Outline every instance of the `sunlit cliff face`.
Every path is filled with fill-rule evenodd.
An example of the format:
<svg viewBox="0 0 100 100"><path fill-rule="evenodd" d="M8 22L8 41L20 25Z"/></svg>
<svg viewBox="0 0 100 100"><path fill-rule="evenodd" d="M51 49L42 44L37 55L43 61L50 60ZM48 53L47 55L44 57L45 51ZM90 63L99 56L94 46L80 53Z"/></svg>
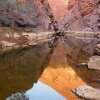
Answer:
<svg viewBox="0 0 100 100"><path fill-rule="evenodd" d="M67 10L67 5L69 0L58 0L60 1L56 0L48 0L49 4L51 7L51 9L53 13L56 20L58 20L62 19L62 17L66 14Z"/></svg>
<svg viewBox="0 0 100 100"><path fill-rule="evenodd" d="M67 8L67 7L69 0L58 0L60 1L56 0L47 0L49 4L54 15L55 20L59 21L60 20L64 17L65 14L66 16ZM18 1L22 3L26 3L32 1L34 1L34 0L18 0ZM41 5L41 0L35 0L35 1L35 2L38 6Z"/></svg>
<svg viewBox="0 0 100 100"><path fill-rule="evenodd" d="M48 0L49 4L51 7L51 9L53 13L55 20L57 20L57 22L61 25L59 25L61 29L63 28L65 30L83 31L96 32L100 31L100 23L99 25L100 21L99 23L100 17L100 0L58 0L60 1L56 0Z"/></svg>

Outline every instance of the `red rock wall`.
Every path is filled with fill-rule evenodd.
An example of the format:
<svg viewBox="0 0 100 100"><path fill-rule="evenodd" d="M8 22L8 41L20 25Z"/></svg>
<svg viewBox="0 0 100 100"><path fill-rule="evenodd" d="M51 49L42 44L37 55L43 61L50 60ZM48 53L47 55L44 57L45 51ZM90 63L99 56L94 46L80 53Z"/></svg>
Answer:
<svg viewBox="0 0 100 100"><path fill-rule="evenodd" d="M88 31L100 31L100 0L47 0L51 8L51 10L54 16L55 20L57 20L59 23L59 27L64 29L67 30L72 30L77 31L81 30ZM24 16L23 18L22 16L23 19L24 17L25 21L29 21L27 20L26 19L28 18L29 20L33 19L37 19L34 21L39 21L36 23L40 26L44 26L41 28L45 28L45 26L47 30L49 22L48 14L47 16L45 9L44 11L44 6L42 5L41 0L17 0L22 3L26 3L30 1L31 2L33 1L34 2L36 7L37 7L37 11L36 11L33 13L30 14L31 17L29 18L27 17L25 20ZM35 16L33 17L34 13L35 13ZM31 22L33 21L30 21L30 23ZM34 10L34 7L33 8Z"/></svg>
<svg viewBox="0 0 100 100"><path fill-rule="evenodd" d="M62 19L63 16L66 15L67 9L67 1L69 0L48 0L49 3L51 7L53 13L56 20L58 20Z"/></svg>

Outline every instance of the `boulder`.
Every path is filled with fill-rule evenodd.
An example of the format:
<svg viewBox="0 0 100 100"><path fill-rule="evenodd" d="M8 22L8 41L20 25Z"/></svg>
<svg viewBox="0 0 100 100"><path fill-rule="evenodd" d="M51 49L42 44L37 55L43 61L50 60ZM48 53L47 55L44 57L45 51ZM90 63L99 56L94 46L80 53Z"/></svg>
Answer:
<svg viewBox="0 0 100 100"><path fill-rule="evenodd" d="M93 56L89 58L88 67L90 69L100 70L100 56Z"/></svg>
<svg viewBox="0 0 100 100"><path fill-rule="evenodd" d="M96 89L87 85L83 85L85 86L81 86L73 90L74 93L81 98L85 100L100 100L100 90L98 89Z"/></svg>

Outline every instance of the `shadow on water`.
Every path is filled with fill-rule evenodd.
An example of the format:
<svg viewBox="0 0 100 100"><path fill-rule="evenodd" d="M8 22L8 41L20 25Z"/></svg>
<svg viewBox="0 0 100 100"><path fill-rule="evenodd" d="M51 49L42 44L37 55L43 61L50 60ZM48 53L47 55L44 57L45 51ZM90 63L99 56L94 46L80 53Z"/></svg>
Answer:
<svg viewBox="0 0 100 100"><path fill-rule="evenodd" d="M23 48L19 48L15 50L10 50L3 52L0 53L0 100L4 100L5 98L9 96L13 93L19 92L23 92L27 90L33 86L33 84L37 82L43 71L48 64L51 54L50 55L50 50L47 43L42 43L44 44L41 44L34 46L27 47Z"/></svg>

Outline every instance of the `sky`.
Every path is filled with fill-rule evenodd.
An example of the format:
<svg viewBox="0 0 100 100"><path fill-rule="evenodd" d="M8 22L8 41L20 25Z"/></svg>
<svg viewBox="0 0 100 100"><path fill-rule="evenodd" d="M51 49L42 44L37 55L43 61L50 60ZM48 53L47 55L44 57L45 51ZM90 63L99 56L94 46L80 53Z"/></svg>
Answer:
<svg viewBox="0 0 100 100"><path fill-rule="evenodd" d="M39 81L38 80L37 84L34 84L34 85L31 89L26 92L26 94L29 98L29 100L68 100L62 96L58 93L52 88L45 84Z"/></svg>

